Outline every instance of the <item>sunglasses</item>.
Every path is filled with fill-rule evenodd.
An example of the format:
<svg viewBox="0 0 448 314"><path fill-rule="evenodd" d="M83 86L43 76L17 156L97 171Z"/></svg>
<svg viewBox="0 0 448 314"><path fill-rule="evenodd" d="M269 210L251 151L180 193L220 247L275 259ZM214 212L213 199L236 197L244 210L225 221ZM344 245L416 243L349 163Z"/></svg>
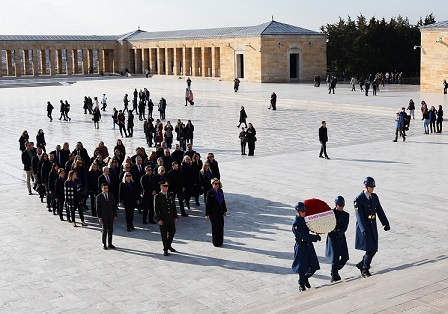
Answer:
<svg viewBox="0 0 448 314"><path fill-rule="evenodd" d="M218 183L214 182L216 183L213 183L213 185L219 185L219 181Z"/></svg>

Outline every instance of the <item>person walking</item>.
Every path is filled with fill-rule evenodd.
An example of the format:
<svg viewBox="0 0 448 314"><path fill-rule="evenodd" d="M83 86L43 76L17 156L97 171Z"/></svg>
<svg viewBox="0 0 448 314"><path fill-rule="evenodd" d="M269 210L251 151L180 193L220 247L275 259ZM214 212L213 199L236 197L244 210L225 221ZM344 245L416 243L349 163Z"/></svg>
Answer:
<svg viewBox="0 0 448 314"><path fill-rule="evenodd" d="M268 109L276 110L276 104L277 96L275 92L272 92L272 93L270 97L270 105Z"/></svg>
<svg viewBox="0 0 448 314"><path fill-rule="evenodd" d="M357 222L356 223L355 249L365 251L365 254L362 260L355 266L360 270L362 277L369 277L372 275L369 271L372 260L378 249L378 234L376 218L378 217L385 230L386 231L390 230L389 222L380 203L379 199L376 193L373 193L374 189L376 186L375 180L371 177L366 177L364 181L365 189L354 199L354 208Z"/></svg>
<svg viewBox="0 0 448 314"><path fill-rule="evenodd" d="M211 181L212 185L212 189L207 192L206 201L206 209L205 216L207 220L210 220L212 228L212 242L215 247L220 247L223 245L224 229L224 218L227 214L227 209L226 204L220 182L217 178L212 178Z"/></svg>
<svg viewBox="0 0 448 314"><path fill-rule="evenodd" d="M164 256L168 256L168 250L172 252L177 252L172 246L172 242L174 238L176 231L176 225L178 218L175 203L174 197L173 193L167 191L169 186L168 181L164 180L159 182L160 192L155 196L154 203L154 208L157 222L159 225L163 246Z"/></svg>
<svg viewBox="0 0 448 314"><path fill-rule="evenodd" d="M63 117L64 121L67 121L67 118L65 114L65 105L63 101L61 99L60 102L60 116L59 120L61 120Z"/></svg>
<svg viewBox="0 0 448 314"><path fill-rule="evenodd" d="M117 207L114 196L113 194L109 193L109 187L105 182L101 186L101 193L96 196L96 200L97 216L99 220L99 223L102 227L102 241L104 250L111 249L115 249L115 247L112 243L113 225L117 218ZM106 247L106 239L108 244Z"/></svg>
<svg viewBox="0 0 448 314"><path fill-rule="evenodd" d="M347 230L349 223L349 213L344 211L345 203L345 199L341 196L337 196L335 200L335 208L333 209L336 219L336 225L335 229L328 234L326 244L326 256L331 262L331 282L335 282L341 280L341 278L338 273L344 266L349 259L348 248L345 233Z"/></svg>
<svg viewBox="0 0 448 314"><path fill-rule="evenodd" d="M239 133L239 137L241 145L241 155L246 155L245 151L246 147L247 139L246 134L246 132L243 126L241 129L241 132Z"/></svg>
<svg viewBox="0 0 448 314"><path fill-rule="evenodd" d="M51 120L48 122L52 122L53 118L52 117L52 112L54 108L54 107L50 102L49 100L47 103L47 117Z"/></svg>
<svg viewBox="0 0 448 314"><path fill-rule="evenodd" d="M320 158L324 158L325 155L325 159L330 159L326 151L326 144L328 141L327 129L326 125L326 121L322 121L322 124L320 128L319 129L319 140L321 144L321 149L319 155Z"/></svg>
<svg viewBox="0 0 448 314"><path fill-rule="evenodd" d="M102 107L101 110L105 111L107 106L107 99L106 94L103 94L101 100Z"/></svg>
<svg viewBox="0 0 448 314"><path fill-rule="evenodd" d="M125 137L129 137L128 136L125 125L125 118L126 120L124 113L120 109L119 112L117 116L117 118L119 129L122 138L123 136L123 131L125 135ZM129 114L129 111L128 112Z"/></svg>
<svg viewBox="0 0 448 314"><path fill-rule="evenodd" d="M247 126L246 122L247 116L244 106L241 106L239 121L239 125L237 127L239 128L240 127L242 123L244 123L246 128L247 128Z"/></svg>
<svg viewBox="0 0 448 314"><path fill-rule="evenodd" d="M403 116L399 114L401 113L397 111L395 120L396 124L395 135L395 140L394 138L393 142L397 142L398 137L399 133L402 138L404 143L406 136L403 130L404 122Z"/></svg>
<svg viewBox="0 0 448 314"><path fill-rule="evenodd" d="M355 77L352 77L350 81L350 83L352 86L352 87L351 91L355 91L356 93L356 87L357 81Z"/></svg>
<svg viewBox="0 0 448 314"><path fill-rule="evenodd" d="M234 92L238 92L239 88L240 80L237 78L235 78L234 81Z"/></svg>
<svg viewBox="0 0 448 314"><path fill-rule="evenodd" d="M71 121L71 119L68 115L68 114L70 110L70 105L67 100L65 100L64 109L64 111L66 119L69 119L67 120Z"/></svg>
<svg viewBox="0 0 448 314"><path fill-rule="evenodd" d="M133 137L133 135L134 119L133 110L130 110L128 113L127 129L128 133L128 137Z"/></svg>
<svg viewBox="0 0 448 314"><path fill-rule="evenodd" d="M189 76L186 81L187 85L187 89L190 90L191 90L191 82L192 82Z"/></svg>
<svg viewBox="0 0 448 314"><path fill-rule="evenodd" d="M315 272L315 271L320 269L320 265L314 248L313 243L321 240L321 237L317 234L311 234L305 222L304 218L306 215L306 208L304 202L298 202L295 207L296 215L292 225L292 231L295 237L294 254L294 259L291 267L292 271L299 274L298 277L299 291L305 291L311 287L309 279Z"/></svg>
<svg viewBox="0 0 448 314"><path fill-rule="evenodd" d="M414 99L410 99L407 110L411 111L410 112L409 116L413 118L411 119L415 120L414 111L415 113L415 104L413 100Z"/></svg>
<svg viewBox="0 0 448 314"><path fill-rule="evenodd" d="M24 170L26 173L26 182L29 195L32 195L31 186L31 180L33 180L34 182L33 171L32 162L33 158L36 154L32 148L33 148L33 144L29 142L26 143L26 148L22 153L21 157L22 163L24 166Z"/></svg>
<svg viewBox="0 0 448 314"><path fill-rule="evenodd" d="M444 87L443 92L445 94L447 94L448 84L446 80L447 79L444 79L443 84L443 89Z"/></svg>
<svg viewBox="0 0 448 314"><path fill-rule="evenodd" d="M99 109L97 108L95 108L93 112L93 116L92 121L93 119L95 129L99 129L99 122L101 119L101 114Z"/></svg>
<svg viewBox="0 0 448 314"><path fill-rule="evenodd" d="M442 133L442 128L443 116L443 112L442 105L439 105L437 112L437 122L436 120L437 126L437 133Z"/></svg>
<svg viewBox="0 0 448 314"><path fill-rule="evenodd" d="M246 137L248 145L249 153L248 151L248 156L254 156L255 144L255 143L257 140L256 135L256 131L252 124L253 123L249 123L246 132Z"/></svg>

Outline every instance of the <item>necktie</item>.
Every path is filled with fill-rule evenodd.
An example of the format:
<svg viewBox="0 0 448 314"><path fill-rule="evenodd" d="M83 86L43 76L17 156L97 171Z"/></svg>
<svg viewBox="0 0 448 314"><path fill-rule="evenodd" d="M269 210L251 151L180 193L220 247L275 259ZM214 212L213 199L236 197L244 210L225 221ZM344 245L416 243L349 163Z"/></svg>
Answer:
<svg viewBox="0 0 448 314"><path fill-rule="evenodd" d="M60 164L60 154L58 151L57 156L58 164Z"/></svg>
<svg viewBox="0 0 448 314"><path fill-rule="evenodd" d="M139 172L141 172L141 166L139 164L138 167Z"/></svg>
<svg viewBox="0 0 448 314"><path fill-rule="evenodd" d="M105 194L105 200L108 201L108 196L109 195Z"/></svg>
<svg viewBox="0 0 448 314"><path fill-rule="evenodd" d="M110 177L106 176L106 180L109 186L110 183L109 178Z"/></svg>

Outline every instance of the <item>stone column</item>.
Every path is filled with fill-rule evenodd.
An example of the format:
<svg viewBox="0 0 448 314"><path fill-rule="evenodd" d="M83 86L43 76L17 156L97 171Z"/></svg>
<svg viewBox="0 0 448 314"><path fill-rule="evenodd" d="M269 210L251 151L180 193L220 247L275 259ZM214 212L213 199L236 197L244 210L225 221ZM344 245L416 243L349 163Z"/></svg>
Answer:
<svg viewBox="0 0 448 314"><path fill-rule="evenodd" d="M62 55L62 49L58 49L56 50L57 54L57 74L62 74L63 72Z"/></svg>
<svg viewBox="0 0 448 314"><path fill-rule="evenodd" d="M133 52L134 52L134 56L135 72L137 74L141 74L142 72L142 49L134 49Z"/></svg>
<svg viewBox="0 0 448 314"><path fill-rule="evenodd" d="M0 49L0 77L3 77L3 51L4 50Z"/></svg>
<svg viewBox="0 0 448 314"><path fill-rule="evenodd" d="M14 50L14 61L15 67L14 65L15 71L15 75L16 77L20 77L22 74L22 68L20 60L21 58L21 54L20 50Z"/></svg>
<svg viewBox="0 0 448 314"><path fill-rule="evenodd" d="M174 57L173 55L174 61L174 65L173 72L174 70L174 75L179 75L181 74L180 69L180 65L182 58L182 49L178 48L174 48Z"/></svg>
<svg viewBox="0 0 448 314"><path fill-rule="evenodd" d="M157 68L158 66L157 73L158 75L162 75L164 73L163 70L163 58L162 54L164 54L164 48L158 48L157 51Z"/></svg>
<svg viewBox="0 0 448 314"><path fill-rule="evenodd" d="M79 66L78 62L79 64L78 55L78 49L74 49L73 52L73 73L75 74L79 73Z"/></svg>
<svg viewBox="0 0 448 314"><path fill-rule="evenodd" d="M93 49L89 49L87 50L88 54L88 74L93 74L94 65L93 62ZM93 72L90 72L90 68L91 70Z"/></svg>
<svg viewBox="0 0 448 314"><path fill-rule="evenodd" d="M86 49L82 49L82 74L88 74L88 50Z"/></svg>
<svg viewBox="0 0 448 314"><path fill-rule="evenodd" d="M32 53L32 71L33 76L37 76L39 75L38 68L38 51L40 50L33 50Z"/></svg>
<svg viewBox="0 0 448 314"><path fill-rule="evenodd" d="M220 77L220 47L214 47L212 51L212 76L215 77Z"/></svg>
<svg viewBox="0 0 448 314"><path fill-rule="evenodd" d="M28 75L31 74L30 63L30 59L29 50L27 49L24 50L23 59L23 69L24 75Z"/></svg>
<svg viewBox="0 0 448 314"><path fill-rule="evenodd" d="M56 51L55 49L51 49L49 50L50 56L50 75L52 76L56 75Z"/></svg>
<svg viewBox="0 0 448 314"><path fill-rule="evenodd" d="M98 49L98 73L104 72L104 49Z"/></svg>
<svg viewBox="0 0 448 314"><path fill-rule="evenodd" d="M47 65L46 50L40 50L40 57L41 73L42 75L46 75L47 73Z"/></svg>
<svg viewBox="0 0 448 314"><path fill-rule="evenodd" d="M13 75L12 70L12 54L11 50L6 50L6 74L7 76L11 76Z"/></svg>
<svg viewBox="0 0 448 314"><path fill-rule="evenodd" d="M66 49L66 71L67 75L72 75L73 73L73 49L69 48L70 49Z"/></svg>
<svg viewBox="0 0 448 314"><path fill-rule="evenodd" d="M207 77L211 76L211 71L210 67L211 67L210 63L211 49L210 47L206 47L202 48L202 56L201 60L202 68L202 73L201 73L203 77Z"/></svg>
<svg viewBox="0 0 448 314"><path fill-rule="evenodd" d="M142 57L142 65L143 73L145 73L145 71L149 69L149 49L144 48L143 50Z"/></svg>
<svg viewBox="0 0 448 314"><path fill-rule="evenodd" d="M153 48L150 48L150 73L152 74L156 74L157 72L156 62L157 60L157 49Z"/></svg>
<svg viewBox="0 0 448 314"><path fill-rule="evenodd" d="M197 60L197 52L195 47L192 47L191 50L191 64L192 62L191 67L191 74L192 76L196 76L198 75Z"/></svg>

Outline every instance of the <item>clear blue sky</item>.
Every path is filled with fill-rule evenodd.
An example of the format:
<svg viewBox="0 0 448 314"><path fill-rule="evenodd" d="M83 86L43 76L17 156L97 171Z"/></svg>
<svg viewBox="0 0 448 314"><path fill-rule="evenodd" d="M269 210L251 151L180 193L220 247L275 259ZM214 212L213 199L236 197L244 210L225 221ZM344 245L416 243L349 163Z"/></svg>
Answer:
<svg viewBox="0 0 448 314"><path fill-rule="evenodd" d="M392 17L400 15L408 18L413 25L421 18L432 12L438 21L448 20L448 0L391 0L387 1L325 0L321 1L311 0L226 0L222 1L210 0L192 0L186 1L172 0L25 0L5 1L1 4L0 34L7 35L25 34L34 35L77 34L118 35L140 28L147 31L207 28L230 26L247 26L260 24L269 21L273 14L274 20L317 31L321 25L337 22L340 16L345 19L349 15L354 18L361 13L369 19L373 16L380 19L384 17L387 21Z"/></svg>

